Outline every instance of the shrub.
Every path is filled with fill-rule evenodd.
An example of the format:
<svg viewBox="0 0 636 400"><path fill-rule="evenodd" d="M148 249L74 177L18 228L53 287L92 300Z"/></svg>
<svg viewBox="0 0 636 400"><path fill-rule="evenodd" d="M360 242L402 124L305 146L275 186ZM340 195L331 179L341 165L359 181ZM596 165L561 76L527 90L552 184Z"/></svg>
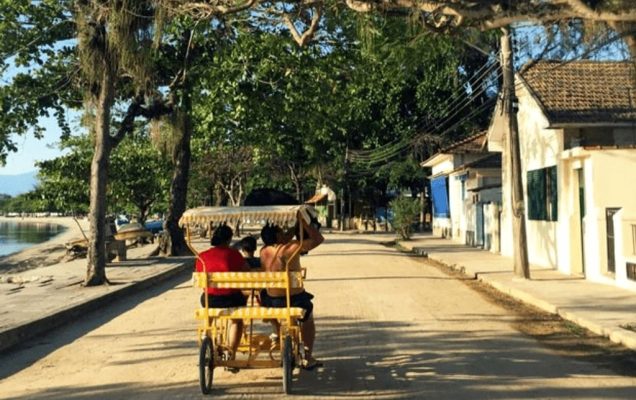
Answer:
<svg viewBox="0 0 636 400"><path fill-rule="evenodd" d="M420 211L418 200L404 197L398 197L390 202L390 206L393 210L394 214L394 218L393 225L400 239L406 240L410 239L412 231L412 225Z"/></svg>

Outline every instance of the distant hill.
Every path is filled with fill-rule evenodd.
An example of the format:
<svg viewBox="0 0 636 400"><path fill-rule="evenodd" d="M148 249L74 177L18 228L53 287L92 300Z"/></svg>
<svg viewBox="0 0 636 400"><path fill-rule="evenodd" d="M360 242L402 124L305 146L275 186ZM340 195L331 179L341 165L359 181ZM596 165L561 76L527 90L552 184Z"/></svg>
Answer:
<svg viewBox="0 0 636 400"><path fill-rule="evenodd" d="M34 171L15 175L0 175L0 194L7 194L11 196L15 196L29 191L33 189L38 181L37 176L37 171Z"/></svg>

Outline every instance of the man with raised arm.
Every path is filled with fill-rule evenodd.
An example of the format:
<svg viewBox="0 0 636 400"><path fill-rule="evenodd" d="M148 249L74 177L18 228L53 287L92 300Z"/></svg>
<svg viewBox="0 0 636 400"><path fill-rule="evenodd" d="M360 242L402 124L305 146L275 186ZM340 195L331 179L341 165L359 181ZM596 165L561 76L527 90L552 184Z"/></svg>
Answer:
<svg viewBox="0 0 636 400"><path fill-rule="evenodd" d="M261 237L265 245L260 252L261 264L266 271L276 272L285 270L285 266L288 262L290 271L301 271L300 255L313 249L323 242L324 238L316 228L305 222L303 218L299 218L299 229L304 229L307 234L302 243L298 240L292 240L291 235L285 234L280 227L272 225L265 226L261 232ZM304 308L305 314L300 321L305 355L302 367L308 371L323 365L313 357L312 352L316 333L313 315L313 295L307 292L302 288L291 288L290 306ZM287 307L285 289L268 289L261 292L261 305L268 307Z"/></svg>

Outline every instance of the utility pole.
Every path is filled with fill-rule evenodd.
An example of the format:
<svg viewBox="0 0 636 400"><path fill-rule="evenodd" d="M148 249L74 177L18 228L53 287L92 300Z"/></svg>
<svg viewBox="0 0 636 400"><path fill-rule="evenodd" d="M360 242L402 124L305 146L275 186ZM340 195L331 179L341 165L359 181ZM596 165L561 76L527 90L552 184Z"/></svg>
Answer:
<svg viewBox="0 0 636 400"><path fill-rule="evenodd" d="M529 279L530 275L528 259L523 189L518 126L517 118L518 104L515 92L514 72L510 31L508 27L503 27L501 41L501 62L503 74L503 109L508 121L508 131L507 150L510 155L509 174L511 182L512 212L514 273L519 277Z"/></svg>
<svg viewBox="0 0 636 400"><path fill-rule="evenodd" d="M345 217L344 219L345 211L345 203L344 198L345 190L345 186L348 185L348 143L346 146L344 162L344 174L342 187L340 193L340 231L344 231L344 225Z"/></svg>

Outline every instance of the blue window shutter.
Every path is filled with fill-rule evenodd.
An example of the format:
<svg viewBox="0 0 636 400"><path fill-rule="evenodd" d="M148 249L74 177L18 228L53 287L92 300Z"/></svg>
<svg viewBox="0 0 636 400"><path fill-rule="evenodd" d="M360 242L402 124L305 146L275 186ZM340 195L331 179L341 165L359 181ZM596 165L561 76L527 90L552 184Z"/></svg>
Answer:
<svg viewBox="0 0 636 400"><path fill-rule="evenodd" d="M433 213L435 217L440 218L446 218L450 217L449 205L448 200L447 177L439 177L431 180L431 193L433 205Z"/></svg>

